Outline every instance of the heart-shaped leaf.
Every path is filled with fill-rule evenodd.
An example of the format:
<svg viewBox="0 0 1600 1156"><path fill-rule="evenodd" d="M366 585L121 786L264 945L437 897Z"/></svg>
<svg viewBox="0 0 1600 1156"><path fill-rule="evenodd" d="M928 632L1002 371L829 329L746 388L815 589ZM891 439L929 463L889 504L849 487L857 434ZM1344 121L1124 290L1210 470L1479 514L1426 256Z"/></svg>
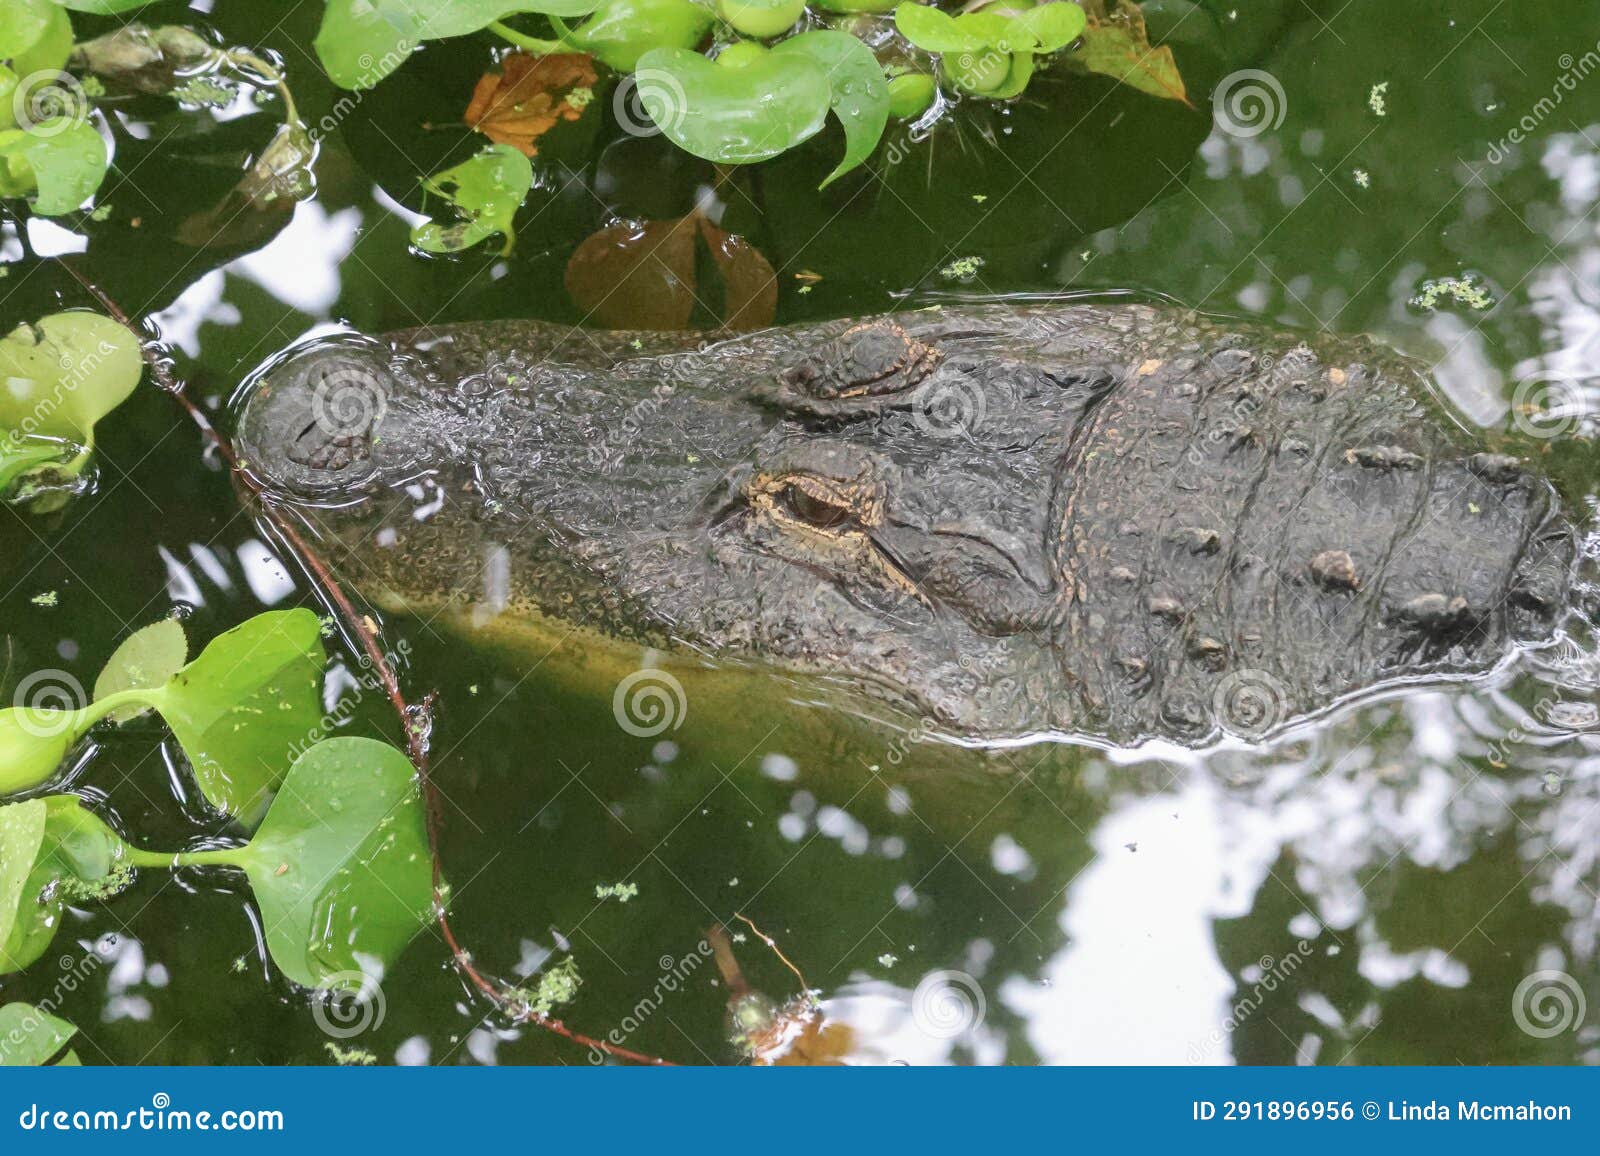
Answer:
<svg viewBox="0 0 1600 1156"><path fill-rule="evenodd" d="M72 312L50 315L34 325L21 325L0 341L0 426L27 436L57 437L91 445L94 425L127 398L139 380L143 367L138 339L123 325L89 312Z"/></svg>
<svg viewBox="0 0 1600 1156"><path fill-rule="evenodd" d="M415 227L411 234L412 243L423 250L440 253L464 250L497 233L505 237L502 254L511 252L515 238L513 222L517 210L532 186L533 174L529 158L509 144L496 144L461 164L431 176L423 182L424 189L449 201L459 220L447 223L430 221Z"/></svg>
<svg viewBox="0 0 1600 1156"><path fill-rule="evenodd" d="M653 49L666 48L692 49L699 44L714 22L710 6L693 0L604 0L592 17L574 31L566 42L574 47L590 53L610 67L620 72L634 72L645 53Z"/></svg>
<svg viewBox="0 0 1600 1156"><path fill-rule="evenodd" d="M1009 19L1002 37L1005 47L1013 52L1052 53L1066 47L1083 34L1087 21L1084 10L1076 4L1060 0L1055 0L1016 14Z"/></svg>
<svg viewBox="0 0 1600 1156"><path fill-rule="evenodd" d="M722 67L696 52L677 48L656 48L640 56L636 76L641 106L667 137L684 150L715 163L754 163L772 158L814 135L824 124L833 98L825 69L804 52L771 52L741 67Z"/></svg>
<svg viewBox="0 0 1600 1156"><path fill-rule="evenodd" d="M839 119L846 136L846 152L844 158L822 183L822 188L862 163L878 145L887 123L890 100L888 85L881 66L873 52L858 38L848 33L831 30L814 30L792 37L778 44L773 50L777 54L799 53L816 62L824 71L830 86L832 112Z"/></svg>
<svg viewBox="0 0 1600 1156"><path fill-rule="evenodd" d="M349 985L359 975L376 980L430 918L432 910L432 869L422 803L407 756L388 744L365 738L336 738L319 743L296 760L255 836L244 847L189 856L190 861L224 863L244 869L259 907L265 941L275 963L292 981L309 988Z"/></svg>
<svg viewBox="0 0 1600 1156"><path fill-rule="evenodd" d="M44 216L62 215L77 208L98 190L110 162L104 141L94 126L66 117L54 117L24 131L13 129L0 134L0 164L7 172L0 184L0 195L31 195L33 211Z"/></svg>
<svg viewBox="0 0 1600 1156"><path fill-rule="evenodd" d="M187 640L181 623L171 617L135 631L114 651L96 680L92 698L97 700L128 690L156 688L171 680L184 666L187 656ZM107 717L114 722L125 722L148 711L149 705L136 703L111 712Z"/></svg>

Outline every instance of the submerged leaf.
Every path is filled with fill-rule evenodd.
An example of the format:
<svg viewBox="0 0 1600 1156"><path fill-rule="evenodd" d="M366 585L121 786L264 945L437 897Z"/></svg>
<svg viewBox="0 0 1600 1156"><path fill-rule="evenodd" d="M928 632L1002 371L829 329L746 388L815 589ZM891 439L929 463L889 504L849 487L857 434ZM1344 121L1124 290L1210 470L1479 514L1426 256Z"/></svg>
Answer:
<svg viewBox="0 0 1600 1156"><path fill-rule="evenodd" d="M514 245L514 215L532 186L533 174L528 157L508 144L495 144L463 163L429 177L422 183L426 190L446 199L461 219L452 223L427 222L412 229L411 242L423 250L440 253L460 251L498 233L506 237L501 253L509 253Z"/></svg>
<svg viewBox="0 0 1600 1156"><path fill-rule="evenodd" d="M254 838L243 847L210 856L245 870L260 910L268 952L287 977L307 988L348 985L354 973L377 979L430 918L432 909L432 870L421 798L407 756L388 744L365 738L333 738L317 744L297 759Z"/></svg>
<svg viewBox="0 0 1600 1156"><path fill-rule="evenodd" d="M697 301L704 302L706 294L697 275L697 237L703 241L722 281L721 323L731 329L756 329L771 323L777 310L777 277L766 259L742 237L722 231L696 212L668 222L624 220L594 233L571 255L565 275L566 288L577 304L605 324L614 328L673 330L688 328Z"/></svg>
<svg viewBox="0 0 1600 1156"><path fill-rule="evenodd" d="M497 143L510 145L530 157L537 153L537 140L562 120L579 120L597 78L589 54L555 54L541 57L519 52L506 56L499 72L487 73L479 79L464 118L467 124Z"/></svg>

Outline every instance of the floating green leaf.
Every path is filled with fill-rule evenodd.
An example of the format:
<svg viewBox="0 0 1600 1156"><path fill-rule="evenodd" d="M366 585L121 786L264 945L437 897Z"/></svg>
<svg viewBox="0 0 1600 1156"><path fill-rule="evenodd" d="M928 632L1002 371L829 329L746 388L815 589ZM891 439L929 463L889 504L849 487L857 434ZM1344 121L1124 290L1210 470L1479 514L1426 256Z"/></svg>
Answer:
<svg viewBox="0 0 1600 1156"><path fill-rule="evenodd" d="M96 15L115 15L147 6L159 0L54 0L54 2L70 9Z"/></svg>
<svg viewBox="0 0 1600 1156"><path fill-rule="evenodd" d="M687 49L657 48L640 57L638 68L640 102L647 114L670 140L690 153L717 163L753 163L774 157L815 134L824 124L833 98L825 70L807 54L774 51L741 67L725 68Z"/></svg>
<svg viewBox="0 0 1600 1156"><path fill-rule="evenodd" d="M110 162L103 139L92 125L64 116L43 121L27 130L11 129L0 131L0 197L31 196L34 212L46 216L60 215L74 210L97 191Z"/></svg>
<svg viewBox="0 0 1600 1156"><path fill-rule="evenodd" d="M565 38L565 44L571 48L588 52L610 67L621 72L634 72L646 51L662 48L692 49L698 45L712 25L713 15L709 7L693 0L604 0L592 17Z"/></svg>
<svg viewBox="0 0 1600 1156"><path fill-rule="evenodd" d="M171 680L184 666L187 656L187 640L181 623L171 617L134 631L113 653L98 677L93 692L93 699L98 700L129 690L155 688ZM148 705L136 703L110 712L107 717L118 724L137 717L150 709Z"/></svg>
<svg viewBox="0 0 1600 1156"><path fill-rule="evenodd" d="M49 315L36 324L19 326L0 341L0 414L0 428L30 437L57 437L92 446L94 425L129 396L143 372L138 338L123 325L87 311Z"/></svg>
<svg viewBox="0 0 1600 1156"><path fill-rule="evenodd" d="M0 807L0 975L23 969L44 953L57 930L63 907L68 901L102 899L123 887L131 876L129 847L72 795L52 795Z"/></svg>
<svg viewBox="0 0 1600 1156"><path fill-rule="evenodd" d="M259 819L293 757L323 737L326 728L319 691L326 658L321 641L319 618L308 609L262 613L213 640L194 661L156 684L154 674L175 662L178 640L166 626L149 639L131 640L118 651L101 682L128 684L98 696L89 706L76 710L17 708L0 712L0 792L13 792L40 785L53 774L70 746L102 718L134 715L153 707L170 726L189 761L202 794L212 804L251 826ZM136 679L130 667L134 651L144 665Z"/></svg>
<svg viewBox="0 0 1600 1156"><path fill-rule="evenodd" d="M411 243L426 251L442 253L464 250L497 233L506 237L501 253L510 253L515 241L513 222L516 211L531 188L533 177L530 161L521 151L509 145L495 144L461 164L431 176L422 183L426 190L446 199L461 219L450 223L431 221L412 228Z"/></svg>
<svg viewBox="0 0 1600 1156"><path fill-rule="evenodd" d="M447 0L423 4L413 0L329 0L313 46L330 78L344 89L369 89L399 67L423 41L463 35L480 30L507 16L522 13L538 13L560 17L584 16L596 9L598 0Z"/></svg>
<svg viewBox="0 0 1600 1156"><path fill-rule="evenodd" d="M179 856L180 863L230 865L245 871L260 909L266 947L277 965L292 981L310 988L348 985L353 975L369 975L392 962L432 915L432 869L422 803L407 756L388 744L366 738L336 738L319 743L297 759L254 838L244 847Z"/></svg>
<svg viewBox="0 0 1600 1156"><path fill-rule="evenodd" d="M59 1054L78 1030L70 1022L45 1012L30 1004L18 1001L0 1006L0 1067L44 1066L60 1054L55 1066L79 1066L81 1062L74 1051Z"/></svg>
<svg viewBox="0 0 1600 1156"><path fill-rule="evenodd" d="M805 0L718 0L717 13L736 31L742 35L764 39L775 37L792 28L805 12L806 6Z"/></svg>
<svg viewBox="0 0 1600 1156"><path fill-rule="evenodd" d="M1058 0L1019 11L983 10L952 16L926 4L902 3L895 10L896 27L906 39L926 51L940 53L947 74L957 87L991 98L1004 99L1019 95L1034 71L1034 54L1048 54L1066 47L1083 34L1087 22L1084 10L1076 4Z"/></svg>
<svg viewBox="0 0 1600 1156"><path fill-rule="evenodd" d="M796 53L807 57L823 68L830 86L832 112L839 119L846 136L846 152L844 158L822 183L822 188L861 164L877 147L887 123L890 101L888 83L874 53L858 38L848 33L830 30L815 30L790 38L777 45L773 51L779 54Z"/></svg>
<svg viewBox="0 0 1600 1156"><path fill-rule="evenodd" d="M0 60L8 63L9 83L0 84L0 89L10 89L0 107L0 129L17 125L15 93L18 83L30 79L35 83L61 69L69 57L73 41L70 18L64 10L48 0L5 0L0 6Z"/></svg>
<svg viewBox="0 0 1600 1156"><path fill-rule="evenodd" d="M1010 17L1000 42L1003 47L1012 52L1051 53L1066 47L1083 34L1087 21L1084 10L1076 4L1062 1L1043 4Z"/></svg>

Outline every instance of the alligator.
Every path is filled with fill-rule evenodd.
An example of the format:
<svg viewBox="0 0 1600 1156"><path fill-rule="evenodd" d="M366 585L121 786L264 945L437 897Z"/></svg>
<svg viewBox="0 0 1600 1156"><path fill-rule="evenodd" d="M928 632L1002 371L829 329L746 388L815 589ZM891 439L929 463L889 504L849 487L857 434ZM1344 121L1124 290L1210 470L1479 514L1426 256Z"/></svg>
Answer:
<svg viewBox="0 0 1600 1156"><path fill-rule="evenodd" d="M953 741L981 747L1052 737L1125 745L1157 739L1195 748L1233 735L1254 740L1367 692L1482 675L1565 632L1577 582L1578 537L1549 481L1453 421L1431 395L1423 366L1368 338L1282 332L1158 303L969 303L779 328L738 336L600 332L518 320L444 325L376 337L340 334L286 351L245 384L237 424L239 450L264 499L315 527L334 569L383 607L584 640L585 649L671 655L673 661L817 687L875 717L918 720Z"/></svg>

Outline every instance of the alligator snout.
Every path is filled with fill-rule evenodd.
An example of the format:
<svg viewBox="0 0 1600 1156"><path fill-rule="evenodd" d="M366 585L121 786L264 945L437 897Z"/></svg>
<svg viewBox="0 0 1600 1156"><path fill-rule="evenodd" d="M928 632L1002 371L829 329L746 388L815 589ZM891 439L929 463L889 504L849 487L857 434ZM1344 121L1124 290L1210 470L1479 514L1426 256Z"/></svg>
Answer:
<svg viewBox="0 0 1600 1156"><path fill-rule="evenodd" d="M373 477L392 392L391 370L379 350L342 343L307 347L265 371L251 388L240 419L239 440L246 466L275 488L311 497L358 488Z"/></svg>

